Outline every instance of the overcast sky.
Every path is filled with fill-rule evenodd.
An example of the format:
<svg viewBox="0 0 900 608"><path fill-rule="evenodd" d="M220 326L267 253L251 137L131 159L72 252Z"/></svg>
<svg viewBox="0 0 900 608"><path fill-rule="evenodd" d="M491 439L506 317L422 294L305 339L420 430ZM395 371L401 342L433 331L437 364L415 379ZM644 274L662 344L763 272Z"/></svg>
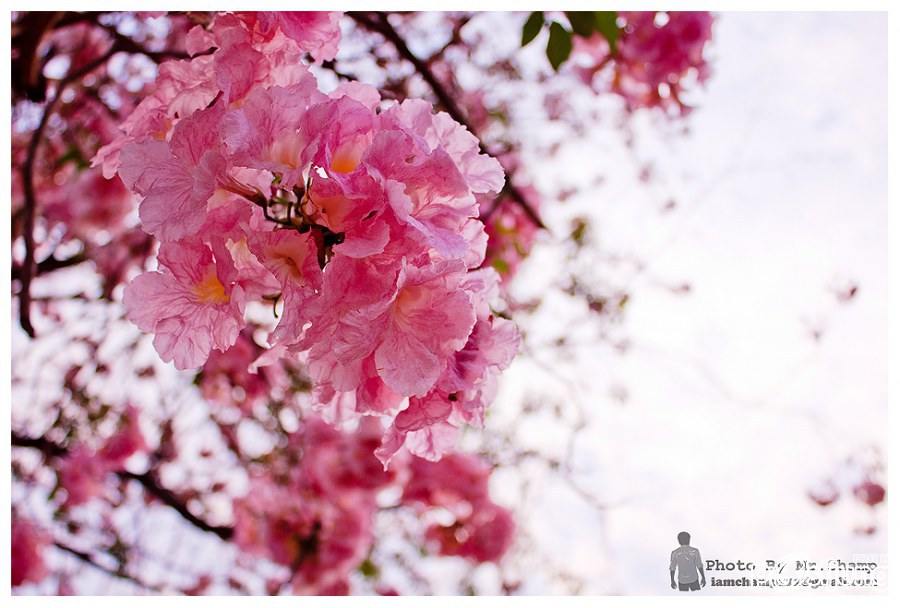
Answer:
<svg viewBox="0 0 900 608"><path fill-rule="evenodd" d="M601 225L605 246L638 253L650 266L634 280L625 329L634 346L626 357L608 357L585 347L575 362L553 362L558 371L574 379L577 393L590 412L591 423L576 445L579 480L614 506L603 516L572 494L547 482L542 505L535 505L530 524L540 529L544 550L591 582L587 592L656 593L668 591L668 560L679 530L689 530L705 559L849 558L862 553L886 553L886 529L861 537L853 529L874 521L847 493L830 509L817 508L806 496L807 488L831 474L852 478L841 462L871 445L887 448L887 18L878 14L721 14L716 26L712 78L699 96L685 136L663 138L650 119L635 119L639 154L655 160L655 188L678 202L675 212L659 214L647 193L626 170L612 175L603 188L584 194L566 207L546 206L547 222L561 228L571 216L588 213ZM548 170L577 175L586 163L613 159L625 150L590 140L569 146ZM516 399L533 382L542 382L534 365L522 360L505 379L504 395ZM523 293L541 288L539 265L549 255L537 251ZM831 290L857 283L857 297L843 305ZM627 388L628 400L619 406L608 397L611 385ZM678 296L660 285L690 283L691 293Z"/></svg>

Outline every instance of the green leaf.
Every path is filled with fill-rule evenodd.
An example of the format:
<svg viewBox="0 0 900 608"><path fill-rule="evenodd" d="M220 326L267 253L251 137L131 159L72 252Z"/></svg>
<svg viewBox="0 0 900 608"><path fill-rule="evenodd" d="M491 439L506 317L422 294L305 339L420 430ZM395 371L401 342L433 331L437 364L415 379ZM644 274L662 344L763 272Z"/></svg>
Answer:
<svg viewBox="0 0 900 608"><path fill-rule="evenodd" d="M616 50L616 45L619 35L619 29L616 21L617 15L616 11L595 11L595 29L602 34L609 44L611 50L614 54Z"/></svg>
<svg viewBox="0 0 900 608"><path fill-rule="evenodd" d="M379 568L367 557L359 566L359 570L362 575L368 578L376 577L379 573Z"/></svg>
<svg viewBox="0 0 900 608"><path fill-rule="evenodd" d="M500 258L496 258L491 262L491 266L501 275L508 273L510 269L509 264L504 260Z"/></svg>
<svg viewBox="0 0 900 608"><path fill-rule="evenodd" d="M546 51L546 54L554 70L558 70L561 65L569 56L572 50L571 32L567 30L559 23L554 21L550 27L550 34Z"/></svg>
<svg viewBox="0 0 900 608"><path fill-rule="evenodd" d="M530 14L523 27L522 32L522 37L521 46L523 47L530 43L539 33L544 23L543 13L539 11L535 11Z"/></svg>
<svg viewBox="0 0 900 608"><path fill-rule="evenodd" d="M79 148L74 145L70 145L66 152L57 159L56 163L58 168L60 168L71 162L75 165L76 169L80 171L89 168L90 164L81 152Z"/></svg>
<svg viewBox="0 0 900 608"><path fill-rule="evenodd" d="M596 18L594 12L584 11L567 11L565 13L572 27L575 34L586 38L591 36L594 32L597 26Z"/></svg>

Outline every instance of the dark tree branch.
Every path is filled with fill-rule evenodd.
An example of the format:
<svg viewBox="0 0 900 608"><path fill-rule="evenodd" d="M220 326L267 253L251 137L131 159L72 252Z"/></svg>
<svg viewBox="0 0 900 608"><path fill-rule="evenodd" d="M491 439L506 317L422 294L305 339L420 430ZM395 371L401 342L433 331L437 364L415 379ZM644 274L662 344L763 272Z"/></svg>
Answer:
<svg viewBox="0 0 900 608"><path fill-rule="evenodd" d="M66 258L57 258L52 256L37 263L36 268L36 275L46 274L60 269L67 268L83 263L88 259L85 253L81 252ZM14 264L11 269L11 276L12 280L21 279L23 267Z"/></svg>
<svg viewBox="0 0 900 608"><path fill-rule="evenodd" d="M186 54L174 51L149 51L130 38L121 34L113 28L104 27L114 38L113 43L107 51L92 61L69 73L57 83L54 97L46 102L38 126L33 133L28 145L26 158L21 168L23 183L24 206L23 211L23 233L25 248L25 257L18 274L21 284L19 295L19 310L20 324L25 332L31 337L35 337L35 331L31 319L31 284L38 271L35 259L35 243L34 234L37 202L34 184L34 168L37 158L37 153L47 125L64 90L70 85L80 80L103 65L117 52L141 53L156 61L168 58L187 58Z"/></svg>
<svg viewBox="0 0 900 608"><path fill-rule="evenodd" d="M39 48L46 32L56 27L63 16L62 12L48 12L41 11L24 13L11 24L11 46L16 55L11 62L11 77L13 100L22 95L33 102L44 102L46 93L46 81L42 73L43 63Z"/></svg>
<svg viewBox="0 0 900 608"><path fill-rule="evenodd" d="M45 129L59 99L66 88L106 63L119 50L114 43L108 51L75 71L71 72L58 83L54 97L46 103L38 126L33 133L28 145L26 158L21 168L23 183L24 206L23 215L23 233L25 248L25 256L20 274L21 288L19 294L19 307L20 325L31 338L36 336L31 320L31 283L37 271L34 234L37 202L34 185L34 166L37 158L37 154Z"/></svg>
<svg viewBox="0 0 900 608"><path fill-rule="evenodd" d="M461 29L466 26L471 19L471 15L464 15L453 26L450 38L444 45L427 59L426 63L430 65L441 59L449 49L461 43Z"/></svg>
<svg viewBox="0 0 900 608"><path fill-rule="evenodd" d="M166 505L173 509L187 521L197 528L205 532L211 533L226 541L230 540L233 535L233 529L228 526L215 526L194 515L175 493L160 485L152 471L137 474L126 471L116 472L121 478L136 481L149 493Z"/></svg>
<svg viewBox="0 0 900 608"><path fill-rule="evenodd" d="M342 71L338 68L335 60L322 61L321 67L329 70L333 73L339 78L348 81L356 81L359 79L357 77L351 74Z"/></svg>
<svg viewBox="0 0 900 608"><path fill-rule="evenodd" d="M164 588L160 586L150 584L140 580L133 576L119 569L113 569L105 566L96 561L90 554L73 548L58 541L54 541L53 545L62 551L71 555L93 568L113 577L128 581L142 588L160 593L164 592Z"/></svg>
<svg viewBox="0 0 900 608"><path fill-rule="evenodd" d="M99 25L114 38L115 43L121 51L134 54L142 54L154 61L158 63L167 59L188 59L192 57L185 52L171 50L153 51L146 48L141 44L130 37L122 34L117 30L115 26Z"/></svg>
<svg viewBox="0 0 900 608"><path fill-rule="evenodd" d="M401 57L409 61L433 91L439 103L452 118L464 126L478 138L477 132L473 128L456 102L431 69L427 62L421 59L411 51L403 38L391 24L385 13L377 13L373 15L362 12L348 12L347 14L364 28L379 34L391 43L396 49ZM505 188L513 201L521 207L530 220L543 229L547 228L536 212L526 200L521 191L507 179ZM490 154L483 142L479 136L479 146L483 153Z"/></svg>
<svg viewBox="0 0 900 608"><path fill-rule="evenodd" d="M128 471L117 471L116 475L125 480L135 481L141 485L146 492L177 512L184 519L197 528L205 532L211 533L226 541L230 540L233 535L233 528L226 526L217 526L210 524L192 513L176 494L159 483L152 471L139 474L132 473ZM65 448L43 437L35 438L21 435L13 431L11 436L13 446L37 449L48 457L57 458L63 457L68 453Z"/></svg>

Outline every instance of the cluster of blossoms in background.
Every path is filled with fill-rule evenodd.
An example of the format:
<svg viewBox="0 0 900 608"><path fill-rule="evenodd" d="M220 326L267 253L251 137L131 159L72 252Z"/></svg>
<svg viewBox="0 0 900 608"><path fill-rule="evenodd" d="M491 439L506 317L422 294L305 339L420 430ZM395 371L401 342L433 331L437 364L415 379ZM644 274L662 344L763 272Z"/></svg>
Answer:
<svg viewBox="0 0 900 608"><path fill-rule="evenodd" d="M876 533L877 526L874 522L876 517L876 509L885 503L887 492L884 481L885 467L880 450L872 446L848 455L831 475L820 480L808 489L807 495L811 501L820 507L825 508L832 506L845 494L854 499L857 504L863 507L860 511L862 515L861 521L856 525L855 530L858 534L869 535Z"/></svg>
<svg viewBox="0 0 900 608"><path fill-rule="evenodd" d="M457 555L479 562L500 560L513 540L514 525L510 511L491 502L487 486L490 469L475 456L452 454L435 463L414 456L402 458L387 471L371 453L380 440L381 427L370 418L354 433L341 433L319 418L309 418L302 431L291 435L286 446L269 456L264 465L251 472L249 493L234 502L236 544L248 553L261 555L292 570L291 588L294 593L341 594L349 592L349 575L360 567L371 550L373 539L372 523L378 507L376 494L386 488L402 487L400 505L414 505L421 509L444 507L456 518L451 525L432 524L425 532L426 539L437 538L436 554Z"/></svg>
<svg viewBox="0 0 900 608"><path fill-rule="evenodd" d="M620 95L631 110L647 107L672 108L684 113L688 108L681 98L682 91L690 83L703 83L709 77L709 67L704 51L712 37L713 15L708 12L674 11L662 12L624 11L617 14L617 30L613 36L594 31L588 36L575 36L573 40L573 54L574 70L586 84L600 90L610 90Z"/></svg>

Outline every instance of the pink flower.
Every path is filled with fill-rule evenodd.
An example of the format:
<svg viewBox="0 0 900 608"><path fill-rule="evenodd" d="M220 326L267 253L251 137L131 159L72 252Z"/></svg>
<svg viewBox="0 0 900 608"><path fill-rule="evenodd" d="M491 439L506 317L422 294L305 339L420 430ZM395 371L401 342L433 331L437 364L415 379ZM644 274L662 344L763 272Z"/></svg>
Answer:
<svg viewBox="0 0 900 608"><path fill-rule="evenodd" d="M268 366L251 373L248 369L263 351L253 341L247 330L241 333L233 346L222 353L213 349L199 375L199 387L205 399L224 405L236 404L248 413L256 403L267 398L274 386L283 379L278 366Z"/></svg>
<svg viewBox="0 0 900 608"><path fill-rule="evenodd" d="M348 577L366 557L372 542L372 521L375 511L374 492L391 481L394 475L384 472L371 452L381 430L364 424L356 433L343 434L321 420L311 417L305 421L302 431L291 436L284 450L273 452L265 469L252 474L249 494L234 501L235 525L235 542L242 550L265 557L291 568L293 592L298 593L334 594L349 592Z"/></svg>
<svg viewBox="0 0 900 608"><path fill-rule="evenodd" d="M593 82L597 73L609 63L613 64L611 88L624 98L629 109L644 107L674 107L683 112L687 110L679 96L684 80L693 73L701 83L707 76L709 69L703 55L705 46L711 38L713 18L710 12L671 11L667 12L641 11L634 12L622 11L619 16L624 22L617 45L617 55L610 56L607 40L598 34L589 39L575 37L575 54L593 60L594 66L580 68L581 77L589 84Z"/></svg>
<svg viewBox="0 0 900 608"><path fill-rule="evenodd" d="M77 445L61 461L58 470L59 484L66 492L65 507L71 507L81 505L103 494L105 486L105 478L109 471L108 462L98 456L85 445Z"/></svg>
<svg viewBox="0 0 900 608"><path fill-rule="evenodd" d="M332 261L326 269L323 289L333 297L318 301L312 320L313 325L304 338L304 345L310 345L310 371L318 381L331 384L339 390L354 390L363 380L364 359L373 357L377 374L392 391L408 395L425 394L439 377L448 356L464 345L475 319L472 303L459 286L466 273L462 263L438 263L419 268L406 262L387 275L371 262L341 257Z"/></svg>
<svg viewBox="0 0 900 608"><path fill-rule="evenodd" d="M124 300L127 317L144 331L155 333L154 345L164 362L173 361L178 369L196 368L204 364L212 348L223 352L234 344L243 325L244 294L240 286L234 284L234 267L229 253L222 243L216 249L215 256L208 246L196 239L161 244L159 255L160 270L139 275L126 288Z"/></svg>
<svg viewBox="0 0 900 608"><path fill-rule="evenodd" d="M514 324L507 320L494 317L490 314L487 299L496 282L496 275L487 270L467 274L467 289L471 289L473 303L479 318L476 322L465 346L452 355L431 392L423 397L411 397L407 408L397 415L376 454L387 465L391 457L405 444L412 454L435 461L452 446L456 436L456 427L461 423L482 425L485 407L494 399L497 377L511 362L519 347L519 336Z"/></svg>
<svg viewBox="0 0 900 608"><path fill-rule="evenodd" d="M282 316L270 339L289 344L294 343L301 337L304 326L308 320L308 304L321 287L322 273L317 261L317 247L310 234L300 234L291 230L278 230L270 232L256 232L249 237L249 248L275 278L281 289L281 297L284 303Z"/></svg>
<svg viewBox="0 0 900 608"><path fill-rule="evenodd" d="M144 196L139 209L141 222L145 230L163 241L175 240L196 234L206 219L207 203L225 169L225 161L218 149L218 123L222 114L222 105L217 105L209 109L198 112L180 122L175 129L170 143L155 140L128 144L122 150L119 174L128 187Z"/></svg>
<svg viewBox="0 0 900 608"><path fill-rule="evenodd" d="M482 153L479 141L462 126L424 101L383 104L376 89L359 83L344 84L325 96L299 58L309 52L316 59L332 57L339 37L336 14L218 14L207 30L192 29L186 45L195 58L161 71L156 98L139 108L122 137L103 154L113 167L120 149L122 181L144 197L139 211L144 228L162 240L157 271L138 276L126 290L126 313L142 330L155 333L154 344L163 359L181 369L203 365L213 349L224 353L236 341L246 301L262 301L283 312L269 338L269 351L256 358L253 367L272 365L282 357L298 357L314 382L315 407L331 420L392 415L410 400L382 440L378 456L385 461L404 444L415 453L436 459L451 446L460 423L478 423L494 391L496 373L509 363L499 350L492 355L494 334L514 335L489 318L488 295L497 290L487 271L472 271L483 262L487 240L476 196L499 192L505 179L498 161ZM206 388L227 386L237 375L227 358L216 356ZM233 351L236 362L249 353ZM194 91L187 97L179 97L179 89Z"/></svg>
<svg viewBox="0 0 900 608"><path fill-rule="evenodd" d="M429 151L441 150L452 159L472 193L500 192L505 180L502 167L497 160L481 152L478 139L464 127L455 121L445 112L434 113L429 103L423 100L408 99L381 115L381 119L389 124L396 122L423 139Z"/></svg>
<svg viewBox="0 0 900 608"><path fill-rule="evenodd" d="M132 405L128 405L123 415L119 430L105 441L99 450L95 451L83 444L76 444L61 461L58 470L59 484L66 492L65 506L70 507L83 504L103 494L107 475L111 472L123 469L125 461L135 453L146 450L147 446L139 425L139 411Z"/></svg>
<svg viewBox="0 0 900 608"><path fill-rule="evenodd" d="M472 515L449 526L433 525L426 533L426 538L437 542L439 554L443 555L464 557L476 562L499 561L513 543L515 531L515 523L511 513L506 509L490 503L479 507Z"/></svg>
<svg viewBox="0 0 900 608"><path fill-rule="evenodd" d="M332 12L267 11L252 13L238 13L251 29L255 26L257 31L267 39L271 39L277 27L288 37L295 41L301 50L309 53L318 62L335 59L340 39L339 21L342 13Z"/></svg>
<svg viewBox="0 0 900 608"><path fill-rule="evenodd" d="M459 288L465 272L460 264L445 262L422 267L403 264L397 280L397 290L384 317L386 323L382 341L374 351L376 370L389 387L403 394L424 395L439 377L447 357L464 346L475 321L475 314L467 294Z"/></svg>
<svg viewBox="0 0 900 608"><path fill-rule="evenodd" d="M482 213L492 209L490 217L486 220L487 248L485 255L485 265L494 268L498 273L502 281L507 282L515 276L522 261L529 255L538 233L538 228L518 204L505 195L499 200L494 197L485 197L480 198ZM537 190L530 184L518 187L528 204L535 210L540 208L541 199Z"/></svg>
<svg viewBox="0 0 900 608"><path fill-rule="evenodd" d="M464 259L469 267L479 265L484 254L483 226L477 219L479 209L473 193L498 192L503 184L503 170L495 159L481 154L475 137L444 114L432 114L430 105L420 100L408 100L381 113L379 119L382 129L374 138L364 161L382 178L389 204L399 222L406 227L411 238L430 248L434 248L441 257Z"/></svg>
<svg viewBox="0 0 900 608"><path fill-rule="evenodd" d="M73 180L42 199L44 217L51 221L65 224L69 232L78 237L86 240L96 236L98 231L113 233L120 231L123 222L134 207L134 198L117 176L110 179L104 178L98 170L88 170L78 173Z"/></svg>
<svg viewBox="0 0 900 608"><path fill-rule="evenodd" d="M402 501L407 504L415 504L425 508L439 507L448 510L456 520L448 525L431 525L426 532L426 538L436 543L440 554L462 556L478 562L497 561L506 553L513 541L515 530L515 523L509 511L491 501L488 490L490 468L475 456L462 454L448 454L438 462L430 462L420 458L413 458L410 464L410 475L403 492Z"/></svg>
<svg viewBox="0 0 900 608"><path fill-rule="evenodd" d="M98 453L99 458L105 461L112 470L121 469L125 461L134 454L148 448L140 428L138 409L132 405L128 405L123 417L123 422L118 432L108 439Z"/></svg>
<svg viewBox="0 0 900 608"><path fill-rule="evenodd" d="M221 122L221 131L224 144L233 163L241 166L279 173L282 177L279 184L289 189L302 180L302 171L305 167L302 156L306 143L304 137L298 132L304 112L311 102L324 97L316 89L315 79L308 72L299 82L288 87L257 88L252 91L241 107L227 112Z"/></svg>
<svg viewBox="0 0 900 608"><path fill-rule="evenodd" d="M17 517L14 512L11 529L11 583L13 587L19 586L30 582L35 583L39 582L46 577L47 571L43 558L43 552L45 548L51 541L49 535L28 519Z"/></svg>
<svg viewBox="0 0 900 608"><path fill-rule="evenodd" d="M476 456L458 453L444 455L440 462L433 462L420 458L412 458L410 464L410 475L409 480L404 488L402 500L406 503L420 503L428 506L441 507L460 512L460 505L465 504L460 513L464 514L472 510L472 505L488 500L488 490L487 485L491 469Z"/></svg>
<svg viewBox="0 0 900 608"><path fill-rule="evenodd" d="M382 432L381 425L372 417L364 417L355 433L342 433L321 419L312 417L305 421L302 441L306 449L301 465L303 478L309 483L327 494L339 494L355 489L367 492L382 488L394 480L395 472L385 471L373 453L380 441Z"/></svg>

